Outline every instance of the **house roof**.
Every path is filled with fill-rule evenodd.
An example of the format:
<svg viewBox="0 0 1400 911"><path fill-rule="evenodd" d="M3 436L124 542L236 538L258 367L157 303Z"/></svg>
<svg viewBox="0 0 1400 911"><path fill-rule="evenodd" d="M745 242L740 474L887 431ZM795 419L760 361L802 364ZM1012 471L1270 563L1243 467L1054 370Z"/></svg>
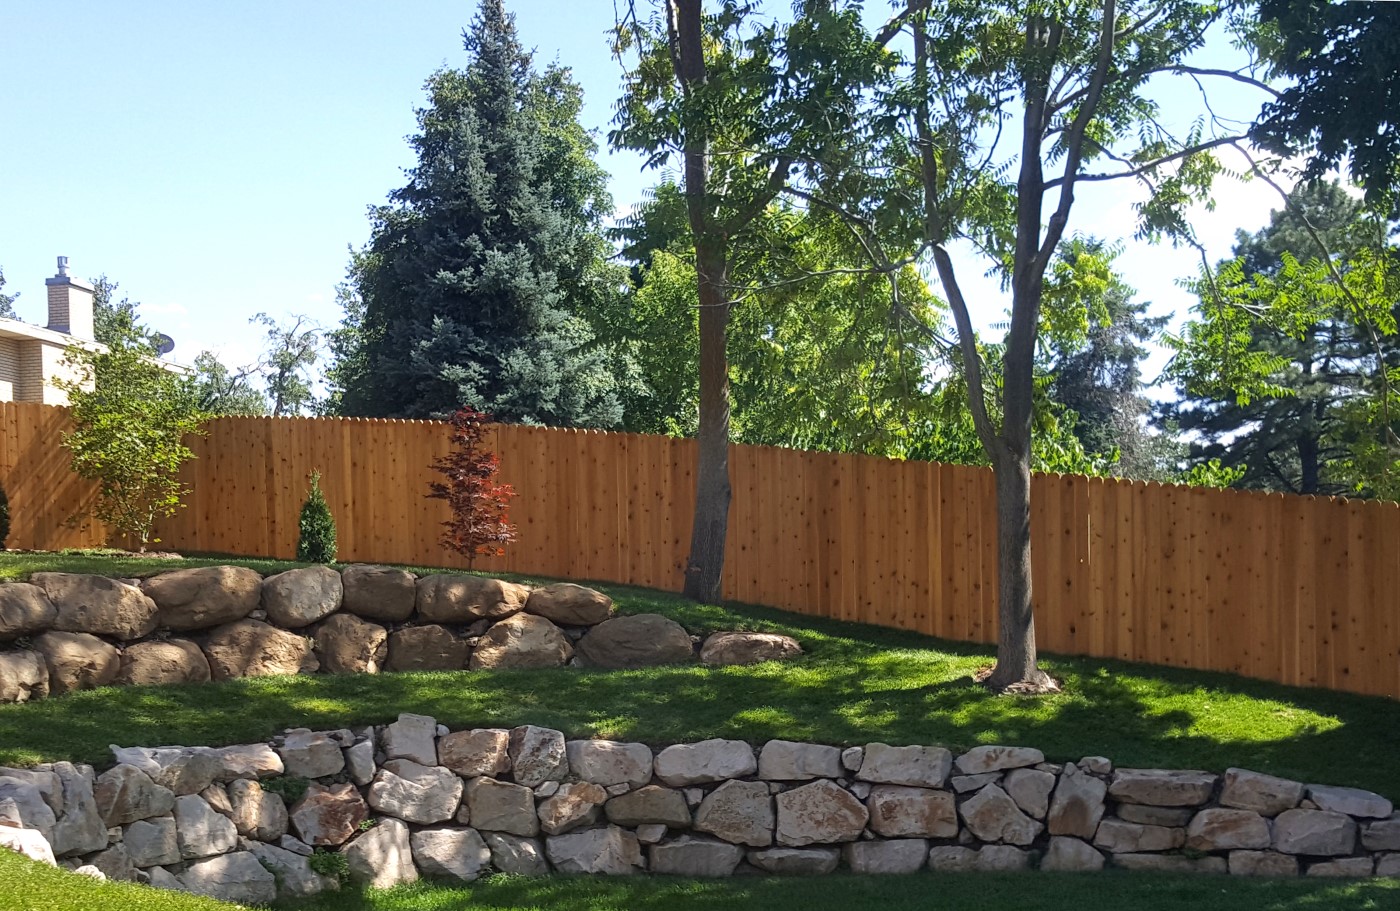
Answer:
<svg viewBox="0 0 1400 911"><path fill-rule="evenodd" d="M106 347L96 342L86 342L68 334L9 318L0 318L0 338L35 340L65 347L76 343L101 349Z"/></svg>

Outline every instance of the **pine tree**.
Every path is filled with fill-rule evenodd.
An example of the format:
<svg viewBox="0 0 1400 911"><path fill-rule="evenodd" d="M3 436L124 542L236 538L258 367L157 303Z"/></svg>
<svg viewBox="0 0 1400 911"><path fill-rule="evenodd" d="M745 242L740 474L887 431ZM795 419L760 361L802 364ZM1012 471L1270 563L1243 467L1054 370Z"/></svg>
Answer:
<svg viewBox="0 0 1400 911"><path fill-rule="evenodd" d="M611 207L601 170L592 160L593 138L576 123L582 95L564 70L535 71L500 0L484 0L464 42L471 61L464 70L441 69L427 81L428 105L419 111L419 133L410 140L418 157L407 183L372 213L372 239L352 260L349 279L359 303L336 341L332 401L345 414L419 417L448 415L464 404L494 413L500 421L575 426L613 426L621 419L609 354L598 349L584 313L605 285L606 249L598 228Z"/></svg>
<svg viewBox="0 0 1400 911"><path fill-rule="evenodd" d="M313 471L310 476L310 491L301 511L299 523L299 536L296 559L300 562L331 564L335 562L337 549L335 521L319 484L321 476L320 471Z"/></svg>

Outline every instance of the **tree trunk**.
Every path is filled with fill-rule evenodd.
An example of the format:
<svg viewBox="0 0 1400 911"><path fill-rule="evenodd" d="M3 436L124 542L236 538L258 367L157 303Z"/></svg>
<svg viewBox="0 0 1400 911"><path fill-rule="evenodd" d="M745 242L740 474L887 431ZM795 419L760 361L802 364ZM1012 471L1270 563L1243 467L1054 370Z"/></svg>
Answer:
<svg viewBox="0 0 1400 911"><path fill-rule="evenodd" d="M1028 450L1004 453L995 464L998 548L998 649L996 666L985 682L991 689L1003 691L1042 692L1055 689L1053 681L1038 667L1032 593L1030 520L1030 470Z"/></svg>
<svg viewBox="0 0 1400 911"><path fill-rule="evenodd" d="M727 362L727 326L729 309L725 291L727 284L727 260L724 247L696 238L699 303L700 357L699 420L696 500L690 552L686 567L683 595L697 601L712 603L720 601L728 514L731 496L728 467L730 404Z"/></svg>

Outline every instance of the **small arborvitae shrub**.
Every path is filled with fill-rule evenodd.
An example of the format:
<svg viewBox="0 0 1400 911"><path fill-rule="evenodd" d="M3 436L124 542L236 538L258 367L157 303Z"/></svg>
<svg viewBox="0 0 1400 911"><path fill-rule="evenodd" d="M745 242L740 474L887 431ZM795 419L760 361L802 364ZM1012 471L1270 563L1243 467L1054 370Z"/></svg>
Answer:
<svg viewBox="0 0 1400 911"><path fill-rule="evenodd" d="M317 848L308 859L308 863L312 871L323 876L333 877L343 884L349 881L349 866L346 857L339 853Z"/></svg>
<svg viewBox="0 0 1400 911"><path fill-rule="evenodd" d="M310 478L310 491L300 513L297 561L304 562L330 564L336 561L336 533L335 522L320 486L320 471L312 471Z"/></svg>
<svg viewBox="0 0 1400 911"><path fill-rule="evenodd" d="M443 524L445 530L440 539L443 546L464 556L471 562L478 556L500 556L504 554L504 546L516 539L515 527L508 520L508 503L516 494L511 486L496 482L500 461L497 455L484 447L483 438L491 416L464 406L451 417L453 451L432 463L432 469L446 477L446 482L432 482L428 497L445 500L451 509L451 518Z"/></svg>
<svg viewBox="0 0 1400 911"><path fill-rule="evenodd" d="M3 486L0 486L0 550L6 549L6 542L10 529L10 514L8 498Z"/></svg>

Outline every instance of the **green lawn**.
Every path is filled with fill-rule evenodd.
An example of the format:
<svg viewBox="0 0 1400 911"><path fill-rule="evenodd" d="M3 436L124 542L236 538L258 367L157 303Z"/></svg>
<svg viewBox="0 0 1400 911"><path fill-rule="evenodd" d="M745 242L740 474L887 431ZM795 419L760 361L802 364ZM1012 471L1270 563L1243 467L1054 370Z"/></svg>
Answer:
<svg viewBox="0 0 1400 911"><path fill-rule="evenodd" d="M454 729L532 723L559 728L571 736L602 736L661 744L714 737L808 739L831 743L940 743L958 749L981 743L1032 744L1054 761L1101 753L1120 765L1219 769L1241 766L1315 782L1366 787L1400 799L1400 704L1392 700L1278 686L1229 676L1049 655L1045 664L1065 682L1065 694L1038 698L993 697L970 678L991 660L990 649L742 605L696 605L656 591L601 585L627 613L663 612L696 633L735 628L781 631L798 637L808 654L798 662L743 668L674 667L622 672L555 670L265 678L182 687L105 689L0 709L0 764L29 764L57 758L108 764L108 745L221 744L262 740L290 726L325 728L391 721L401 710L430 714ZM847 876L804 882L743 878L719 884L667 880L495 879L467 887L416 887L368 896L345 894L303 907L331 909L425 909L821 907L927 907L932 895L946 908L1082 908L1092 900L1132 908L1350 909L1400 907L1400 883L1257 882L1223 878L1129 876L927 876L863 880ZM271 572L294 564L214 558L179 563L86 556L0 555L0 577L19 578L40 568L139 575L193 563L240 562ZM88 883L68 883L51 895L44 883L0 866L0 911L16 908L196 907L165 904L133 905L124 898L66 897Z"/></svg>

